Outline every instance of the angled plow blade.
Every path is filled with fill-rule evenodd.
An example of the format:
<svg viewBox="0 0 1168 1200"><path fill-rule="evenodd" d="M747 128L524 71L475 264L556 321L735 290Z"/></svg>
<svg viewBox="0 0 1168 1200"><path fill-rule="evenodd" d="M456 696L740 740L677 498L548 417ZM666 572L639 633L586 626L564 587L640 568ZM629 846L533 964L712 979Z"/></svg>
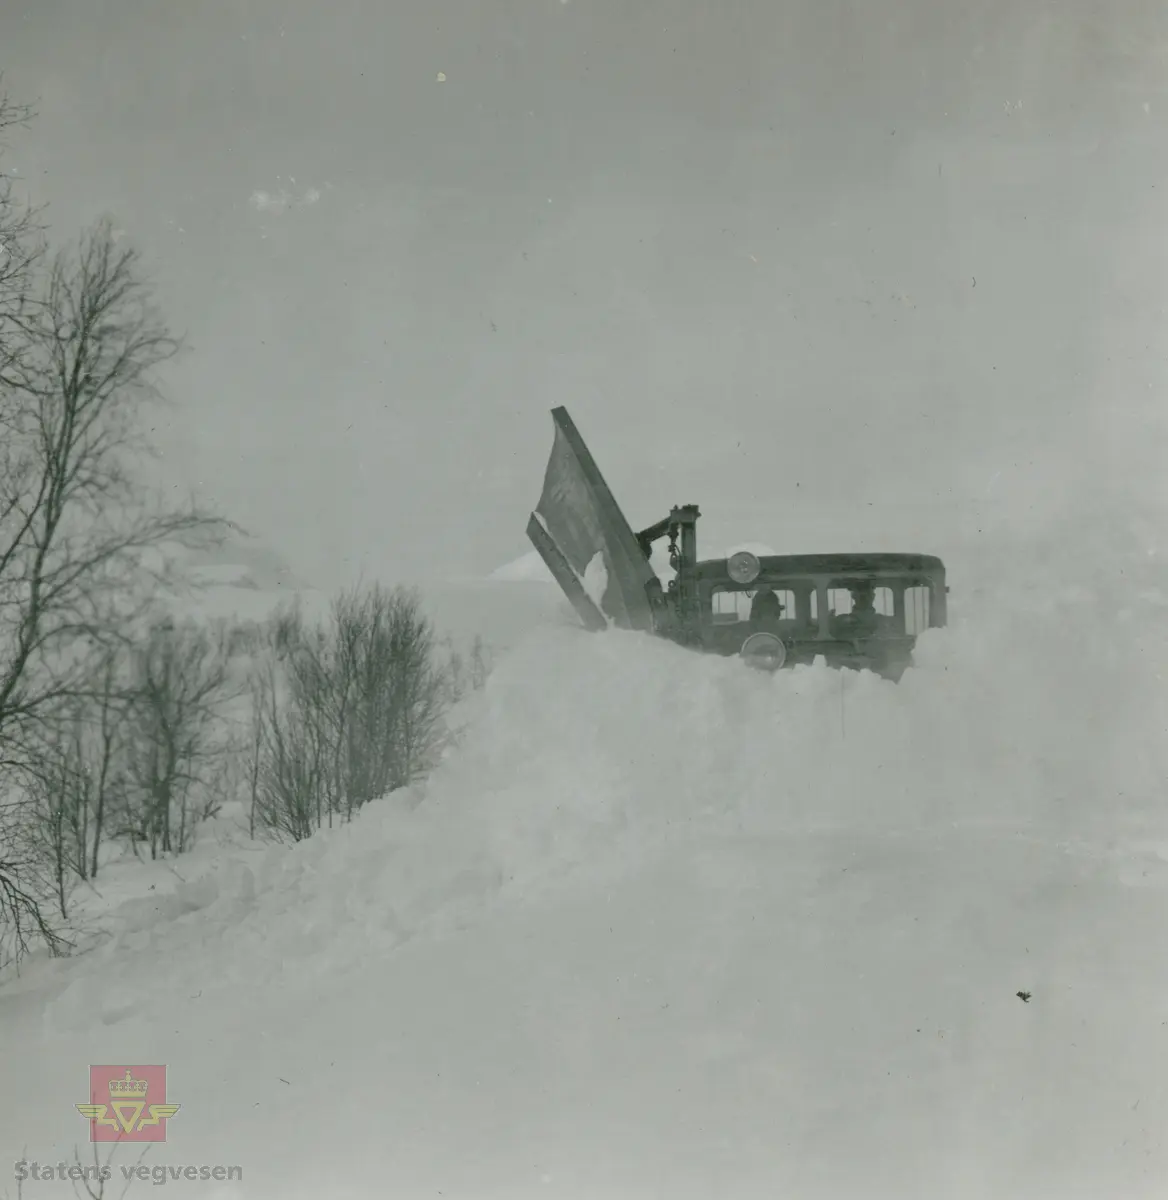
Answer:
<svg viewBox="0 0 1168 1200"><path fill-rule="evenodd" d="M528 525L527 534L588 629L599 629L611 623L622 628L647 631L653 630L653 611L649 596L658 579L565 407L552 409L555 436L540 499Z"/></svg>

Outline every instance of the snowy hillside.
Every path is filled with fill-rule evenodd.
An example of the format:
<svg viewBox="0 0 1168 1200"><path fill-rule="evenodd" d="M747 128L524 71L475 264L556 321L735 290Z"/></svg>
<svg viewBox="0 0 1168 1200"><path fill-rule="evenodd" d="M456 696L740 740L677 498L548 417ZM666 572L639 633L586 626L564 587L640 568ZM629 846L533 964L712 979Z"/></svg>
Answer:
<svg viewBox="0 0 1168 1200"><path fill-rule="evenodd" d="M1023 1200L1163 1197L1168 1189L1168 960L1162 952L1168 910L1163 585L1155 557L1091 575L1059 562L1026 579L1017 560L955 588L951 628L926 634L902 684L810 667L771 678L634 635L545 627L514 646L477 700L464 743L417 796L374 803L356 822L290 849L258 849L221 820L189 860L111 871L90 919L105 931L90 954L59 963L34 962L0 987L0 1153L5 1161L89 1161L85 1120L89 1063L167 1063L169 1098L183 1106L144 1164L241 1166L242 1183L173 1182L177 1195L247 1198L715 1198ZM74 1195L69 1183L25 1180L28 1199ZM113 1196L139 1148L127 1146L114 1159Z"/></svg>

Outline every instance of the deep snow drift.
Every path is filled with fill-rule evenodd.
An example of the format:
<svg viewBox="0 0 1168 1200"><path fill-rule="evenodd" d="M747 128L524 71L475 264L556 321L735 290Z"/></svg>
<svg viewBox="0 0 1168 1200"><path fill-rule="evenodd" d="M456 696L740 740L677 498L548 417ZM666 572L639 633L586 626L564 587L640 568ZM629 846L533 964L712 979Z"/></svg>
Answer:
<svg viewBox="0 0 1168 1200"><path fill-rule="evenodd" d="M955 575L951 628L926 634L901 685L815 667L768 677L634 635L544 629L511 651L473 705L461 747L417 796L375 802L352 824L293 848L255 848L220 824L189 860L108 874L100 945L70 962L36 963L0 988L0 1150L4 1161L87 1158L87 1126L72 1106L85 1098L89 1062L168 1063L168 1096L183 1106L145 1163L241 1165L243 1184L166 1183L182 1196L281 1197L928 1198L1140 1198L1168 1194L1168 865L1165 815L1164 597L1156 558L1065 580L1054 566L1039 581L999 562L999 586ZM70 1184L26 1180L25 1198L72 1195Z"/></svg>

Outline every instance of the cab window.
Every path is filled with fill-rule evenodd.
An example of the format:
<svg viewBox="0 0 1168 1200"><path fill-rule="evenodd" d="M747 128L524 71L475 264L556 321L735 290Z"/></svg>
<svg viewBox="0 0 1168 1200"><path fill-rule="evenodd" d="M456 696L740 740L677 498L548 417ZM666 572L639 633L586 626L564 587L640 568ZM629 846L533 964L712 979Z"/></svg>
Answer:
<svg viewBox="0 0 1168 1200"><path fill-rule="evenodd" d="M830 586L828 591L829 610L836 616L848 615L852 609L852 598L850 588L846 586ZM879 615L889 617L894 616L894 597L891 587L876 585L874 589L874 610Z"/></svg>
<svg viewBox="0 0 1168 1200"><path fill-rule="evenodd" d="M712 593L712 610L714 624L732 624L749 621L754 600L758 593L758 588L742 589L719 587ZM795 597L792 591L780 589L770 589L774 592L782 606L782 616L784 620L793 619L795 615Z"/></svg>
<svg viewBox="0 0 1168 1200"><path fill-rule="evenodd" d="M930 590L928 586L915 586L906 589L904 599L906 633L916 635L930 627Z"/></svg>

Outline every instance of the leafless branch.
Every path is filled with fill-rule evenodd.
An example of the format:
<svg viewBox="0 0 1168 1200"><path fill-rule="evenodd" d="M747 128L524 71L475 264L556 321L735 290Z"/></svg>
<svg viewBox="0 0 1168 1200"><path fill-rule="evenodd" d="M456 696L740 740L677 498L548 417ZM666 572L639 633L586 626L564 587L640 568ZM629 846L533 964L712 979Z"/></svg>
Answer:
<svg viewBox="0 0 1168 1200"><path fill-rule="evenodd" d="M96 783L91 773L90 716L112 697L101 670L111 652L135 639L155 605L149 586L170 584L173 549L215 542L232 526L191 504L179 508L157 504L147 494L135 469L149 449L142 406L160 398L156 371L176 355L180 345L157 312L136 250L123 244L108 221L99 222L71 248L47 256L36 214L18 202L10 175L0 172L0 805L0 936L21 955L38 936L56 953L68 943L41 906L55 893L59 912L65 912L67 858L81 875L96 868L108 778ZM32 112L0 95L0 134L28 122ZM103 736L112 737L113 721L107 708Z"/></svg>
<svg viewBox="0 0 1168 1200"><path fill-rule="evenodd" d="M33 720L63 698L77 693L92 676L92 662L116 632L143 614L147 601L126 584L165 570L165 547L203 543L222 535L229 526L194 507L164 512L147 507L131 466L143 449L139 417L141 404L157 395L152 372L176 353L178 346L152 308L135 250L119 248L108 221L84 236L77 252L55 257L44 288L31 303L30 335L6 391L11 436L2 449L4 471L0 475L0 738Z"/></svg>

